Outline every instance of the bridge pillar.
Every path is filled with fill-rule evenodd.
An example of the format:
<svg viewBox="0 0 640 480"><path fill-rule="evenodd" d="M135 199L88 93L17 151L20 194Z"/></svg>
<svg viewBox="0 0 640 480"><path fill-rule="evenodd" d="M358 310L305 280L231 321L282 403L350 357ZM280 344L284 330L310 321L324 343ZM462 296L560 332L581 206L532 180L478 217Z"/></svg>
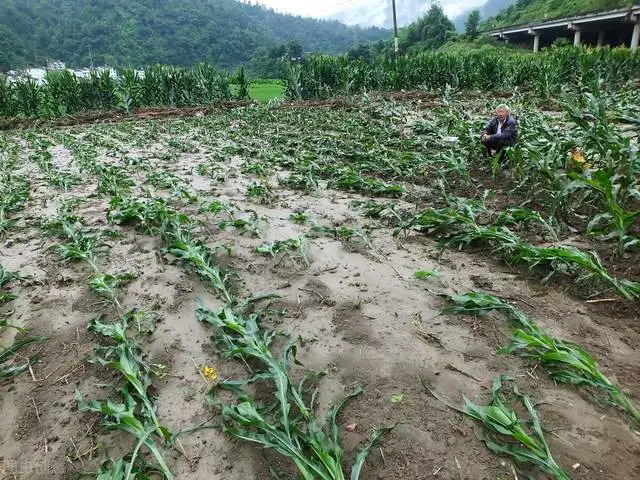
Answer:
<svg viewBox="0 0 640 480"><path fill-rule="evenodd" d="M630 49L634 52L637 50L640 42L640 16L636 16L631 40Z"/></svg>
<svg viewBox="0 0 640 480"><path fill-rule="evenodd" d="M539 32L536 31L530 28L528 31L529 35L533 35L533 52L536 53L539 51L539 46L540 36Z"/></svg>
<svg viewBox="0 0 640 480"><path fill-rule="evenodd" d="M600 30L598 34L597 45L598 49L599 48L603 47L604 43L605 34L604 30Z"/></svg>
<svg viewBox="0 0 640 480"><path fill-rule="evenodd" d="M574 31L574 40L573 44L575 48L576 47L580 46L581 42L581 28L573 23L569 23L567 26L568 29Z"/></svg>

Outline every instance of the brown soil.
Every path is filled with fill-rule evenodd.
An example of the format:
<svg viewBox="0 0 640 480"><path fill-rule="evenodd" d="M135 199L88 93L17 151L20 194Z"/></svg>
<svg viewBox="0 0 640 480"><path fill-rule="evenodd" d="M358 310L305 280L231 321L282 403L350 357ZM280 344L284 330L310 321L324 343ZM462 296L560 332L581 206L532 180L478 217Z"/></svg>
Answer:
<svg viewBox="0 0 640 480"><path fill-rule="evenodd" d="M496 314L483 318L441 315L442 294L480 289L511 299L554 335L580 343L597 358L603 371L636 401L640 402L640 337L637 302L586 303L570 296L558 286L544 287L484 255L454 251L438 253L432 240L418 235L399 242L388 228L374 231L374 252L359 253L335 240L320 238L309 244L309 268L290 258L283 260L255 254L255 247L264 241L289 238L308 229L291 223L288 216L298 207L323 224L359 224L359 215L348 206L359 195L325 190L310 196L282 189L272 206L249 201L244 194L252 176L240 175L238 158L229 164L238 173L222 185L195 174L193 154L184 153L176 163L157 165L181 177L201 196L213 195L264 217L262 240L232 230L212 233L212 242L232 246L233 256L225 260L241 275L243 292L276 292L282 298L272 306L287 307L278 328L304 340L298 356L306 368L327 372L320 382L319 408L323 409L359 384L365 387L363 395L349 402L339 418L341 426L356 424L355 432L343 431L348 463L376 427L398 424L367 460L362 479L513 479L511 462L489 452L477 436L477 426L426 393L418 377L459 405L462 392L475 402L486 402L493 378L505 373L517 379L521 389L536 401L555 459L577 479L614 480L640 478L640 436L629 427L628 418L612 407L603 406L583 390L551 381L540 366L530 366L514 356L497 356L494 351L510 337L504 318ZM105 226L106 200L95 195L96 179L91 178L67 194L46 185L25 153L25 170L31 170L32 196L25 214L25 228L11 235L0 253L3 266L33 276L33 280L12 285L19 297L0 311L35 334L50 336L47 342L35 348L39 358L32 371L0 384L0 470L6 479L66 479L96 468L106 452L114 455L132 448L131 438L102 431L97 415L78 413L74 393L79 390L86 398L102 398L110 393L102 385L119 381L112 371L89 362L95 337L85 330L89 319L102 314L113 320L116 312L90 293L85 281L89 273L83 266L62 263L49 252L38 226L41 217L53 215L63 198L85 197L77 211L92 225ZM194 320L197 298L214 307L221 303L198 278L160 254L161 242L127 227L100 264L106 272L137 271L140 276L129 286L122 304L154 310L161 320L144 346L152 363L165 364L167 376L154 379L160 421L176 432L212 419L204 397L206 387L194 365L213 365L227 378L244 377L244 366L217 356L210 340L211 330ZM180 449L165 451L176 479L270 479L269 468L293 475L290 463L269 452L264 457L255 446L235 441L213 428L182 437ZM441 276L423 281L412 278L416 270L438 269ZM65 162L66 150L56 146L54 161ZM400 403L390 401L397 394L405 395ZM148 157L166 147L158 143ZM545 478L538 471L530 470L533 478Z"/></svg>

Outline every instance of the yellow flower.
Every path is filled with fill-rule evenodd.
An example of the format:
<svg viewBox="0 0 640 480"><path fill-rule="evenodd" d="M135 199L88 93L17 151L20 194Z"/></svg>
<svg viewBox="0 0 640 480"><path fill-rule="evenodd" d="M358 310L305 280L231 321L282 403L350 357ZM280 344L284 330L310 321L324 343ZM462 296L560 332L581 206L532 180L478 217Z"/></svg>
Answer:
<svg viewBox="0 0 640 480"><path fill-rule="evenodd" d="M218 374L217 370L213 367L205 366L203 366L202 371L204 377L210 380L214 381L218 378Z"/></svg>
<svg viewBox="0 0 640 480"><path fill-rule="evenodd" d="M585 161L584 157L578 150L572 152L572 156L573 160L579 163L585 163Z"/></svg>

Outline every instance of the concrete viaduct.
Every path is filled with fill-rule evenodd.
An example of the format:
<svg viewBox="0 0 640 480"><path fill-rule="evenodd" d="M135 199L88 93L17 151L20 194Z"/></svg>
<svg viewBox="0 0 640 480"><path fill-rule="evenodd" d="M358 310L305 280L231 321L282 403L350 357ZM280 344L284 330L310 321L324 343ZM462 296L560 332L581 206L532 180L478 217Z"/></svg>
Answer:
<svg viewBox="0 0 640 480"><path fill-rule="evenodd" d="M614 46L627 45L634 51L638 49L640 38L640 5L627 8L603 11L540 22L491 30L484 33L506 43L515 44L532 49L536 53L541 47L550 46L557 38L567 38L574 46L585 45L600 47L606 45Z"/></svg>

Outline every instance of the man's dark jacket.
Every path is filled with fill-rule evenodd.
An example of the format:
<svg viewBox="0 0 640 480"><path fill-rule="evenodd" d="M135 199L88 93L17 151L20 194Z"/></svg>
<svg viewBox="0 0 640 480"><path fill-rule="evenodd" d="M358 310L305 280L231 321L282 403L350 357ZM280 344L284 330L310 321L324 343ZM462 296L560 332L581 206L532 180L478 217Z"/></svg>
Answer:
<svg viewBox="0 0 640 480"><path fill-rule="evenodd" d="M498 117L495 117L487 123L482 133L492 135L491 141L504 145L512 146L516 143L518 134L517 131L517 123L515 119L512 115L508 115L502 126L501 133L497 134L498 124L499 122Z"/></svg>

